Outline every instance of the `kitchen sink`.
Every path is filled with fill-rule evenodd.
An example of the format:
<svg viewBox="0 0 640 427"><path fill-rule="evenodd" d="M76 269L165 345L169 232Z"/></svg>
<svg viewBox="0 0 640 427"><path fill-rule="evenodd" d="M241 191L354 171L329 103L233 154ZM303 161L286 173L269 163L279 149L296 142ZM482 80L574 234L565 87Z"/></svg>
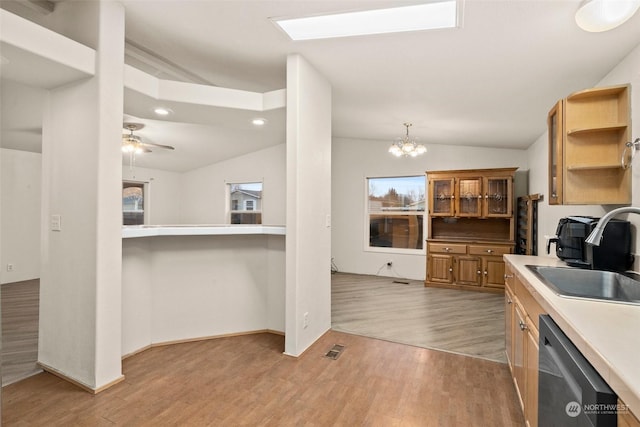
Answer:
<svg viewBox="0 0 640 427"><path fill-rule="evenodd" d="M601 300L623 303L640 304L640 275L633 273L623 273L562 267L527 265L528 269L532 271L542 282L560 296Z"/></svg>

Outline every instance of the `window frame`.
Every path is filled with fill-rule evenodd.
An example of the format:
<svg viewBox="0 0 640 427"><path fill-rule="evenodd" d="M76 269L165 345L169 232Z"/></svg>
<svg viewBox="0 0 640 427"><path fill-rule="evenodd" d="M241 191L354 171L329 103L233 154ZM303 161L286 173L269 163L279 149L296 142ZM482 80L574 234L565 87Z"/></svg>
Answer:
<svg viewBox="0 0 640 427"><path fill-rule="evenodd" d="M122 226L133 226L148 225L150 221L150 213L151 203L150 190L150 186L148 181L144 181L132 179L122 179L121 188L121 194L124 189L124 184L134 184L134 186L142 186L143 196L143 223L135 225L124 225L124 204L121 205L122 221Z"/></svg>
<svg viewBox="0 0 640 427"><path fill-rule="evenodd" d="M364 230L363 249L365 252L410 255L426 255L427 218L428 214L427 199L427 183L425 175L409 174L411 175L387 175L383 176L377 175L368 175L364 177L364 211L363 230ZM391 247L382 247L370 246L370 223L369 200L369 179L400 178L412 178L414 177L421 177L424 179L425 203L424 211L400 211L396 213L391 212L387 213L392 216L396 215L398 216L410 214L418 216L422 214L422 219L421 223L422 229L422 249L395 248Z"/></svg>
<svg viewBox="0 0 640 427"><path fill-rule="evenodd" d="M260 180L232 181L225 181L225 196L226 224L233 225L255 225L257 226L264 225L264 216L263 218L264 210L264 182L261 178ZM242 185L245 184L261 184L261 196L260 209L255 209L256 205L254 202L254 210L245 210L247 209L237 210L232 210L231 190L233 185ZM232 224L232 215L235 213L243 213L260 214L260 223L254 224ZM241 204L244 209L245 203L238 203L239 208Z"/></svg>

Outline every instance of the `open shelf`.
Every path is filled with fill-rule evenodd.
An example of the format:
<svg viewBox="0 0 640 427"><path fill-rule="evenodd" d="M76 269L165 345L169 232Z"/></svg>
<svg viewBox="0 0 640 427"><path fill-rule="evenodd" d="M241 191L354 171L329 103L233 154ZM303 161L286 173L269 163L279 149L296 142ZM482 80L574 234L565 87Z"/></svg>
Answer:
<svg viewBox="0 0 640 427"><path fill-rule="evenodd" d="M611 132L614 131L624 131L627 127L627 123L619 123L613 124L604 125L593 127L588 127L578 128L572 129L567 132L567 135L577 135L589 133Z"/></svg>

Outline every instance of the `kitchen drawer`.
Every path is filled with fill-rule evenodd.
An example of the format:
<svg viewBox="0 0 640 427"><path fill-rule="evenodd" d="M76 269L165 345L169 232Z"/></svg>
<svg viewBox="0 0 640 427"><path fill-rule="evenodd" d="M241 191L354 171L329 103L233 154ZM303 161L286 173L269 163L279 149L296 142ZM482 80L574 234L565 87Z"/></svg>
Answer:
<svg viewBox="0 0 640 427"><path fill-rule="evenodd" d="M539 330L539 316L542 314L546 314L546 312L540 305L535 298L522 282L518 275L515 281L515 286L514 293L521 303L531 320L535 326L535 328Z"/></svg>
<svg viewBox="0 0 640 427"><path fill-rule="evenodd" d="M469 245L469 254L474 255L485 255L500 256L512 253L512 246L494 245Z"/></svg>
<svg viewBox="0 0 640 427"><path fill-rule="evenodd" d="M459 254L467 254L467 245L463 244L434 243L428 243L428 252L431 253Z"/></svg>

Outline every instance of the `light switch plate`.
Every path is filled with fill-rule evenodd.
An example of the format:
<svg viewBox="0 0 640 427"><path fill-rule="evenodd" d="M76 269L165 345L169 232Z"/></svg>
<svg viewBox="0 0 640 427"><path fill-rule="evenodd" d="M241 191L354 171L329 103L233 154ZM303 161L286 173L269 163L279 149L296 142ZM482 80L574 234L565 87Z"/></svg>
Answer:
<svg viewBox="0 0 640 427"><path fill-rule="evenodd" d="M61 215L52 215L51 217L51 221L50 225L51 227L51 231L61 231Z"/></svg>

